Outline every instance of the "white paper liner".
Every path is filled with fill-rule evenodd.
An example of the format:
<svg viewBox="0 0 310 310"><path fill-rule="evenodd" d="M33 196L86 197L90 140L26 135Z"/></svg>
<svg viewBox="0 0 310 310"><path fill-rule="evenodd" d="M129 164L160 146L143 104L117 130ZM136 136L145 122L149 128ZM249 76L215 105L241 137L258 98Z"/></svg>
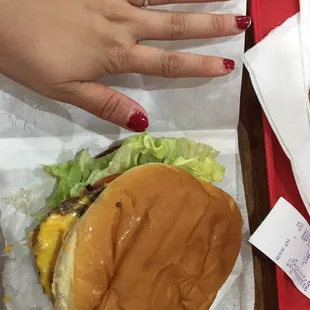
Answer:
<svg viewBox="0 0 310 310"><path fill-rule="evenodd" d="M235 197L237 196L237 183L242 185L242 178L236 176L236 171L241 167L235 163L238 156L236 129L238 123L242 65L241 58L244 48L244 34L232 37L206 40L193 40L178 42L144 42L147 44L165 48L231 58L236 61L236 70L226 77L214 79L165 79L136 75L123 75L102 79L106 84L118 89L142 104L148 113L151 124L149 133L159 136L183 136L208 143L222 152L220 159L227 169L226 177L220 186ZM95 154L116 141L124 137L124 131L89 114L72 106L51 101L28 90L0 75L0 196L4 196L11 192L17 192L22 188L31 189L33 197L26 212L31 213L44 205L44 199L52 190L54 181L40 171L40 164L50 164L71 159L79 149L88 147ZM10 309L17 310L44 309L47 300L43 295L34 272L28 249L24 247L17 247L12 250L6 263L3 278L6 296L11 296L11 300L5 305ZM214 306L216 310L228 310L233 309L254 310L254 282L251 252L248 245L244 242L239 260L225 287L221 290ZM2 201L0 204L2 228L9 244L14 243L25 237L25 232L31 229L31 217ZM246 0L233 1L205 4L185 4L165 6L165 9L172 9L180 11L189 11L246 14ZM239 203L245 223L243 239L247 240L248 226L246 207L244 201Z"/></svg>

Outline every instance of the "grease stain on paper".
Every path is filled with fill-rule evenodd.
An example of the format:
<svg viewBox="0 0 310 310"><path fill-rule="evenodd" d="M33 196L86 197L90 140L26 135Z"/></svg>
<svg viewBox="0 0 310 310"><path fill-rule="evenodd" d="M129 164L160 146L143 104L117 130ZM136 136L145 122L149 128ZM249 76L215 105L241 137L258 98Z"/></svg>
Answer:
<svg viewBox="0 0 310 310"><path fill-rule="evenodd" d="M6 303L8 303L12 300L12 296L11 295L7 295L3 298L3 302Z"/></svg>
<svg viewBox="0 0 310 310"><path fill-rule="evenodd" d="M28 189L21 188L18 192L14 193L9 193L5 196L2 199L4 203L14 206L20 211L24 213L28 213L29 208L33 200L32 190Z"/></svg>
<svg viewBox="0 0 310 310"><path fill-rule="evenodd" d="M8 253L12 251L13 247L12 245L7 245L4 250L5 253Z"/></svg>

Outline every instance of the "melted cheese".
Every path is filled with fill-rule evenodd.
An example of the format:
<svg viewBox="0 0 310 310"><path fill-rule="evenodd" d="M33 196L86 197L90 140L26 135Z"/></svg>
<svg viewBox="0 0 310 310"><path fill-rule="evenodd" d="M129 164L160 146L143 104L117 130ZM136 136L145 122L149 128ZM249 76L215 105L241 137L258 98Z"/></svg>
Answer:
<svg viewBox="0 0 310 310"><path fill-rule="evenodd" d="M4 303L8 303L12 300L12 296L10 295L6 295L5 297L4 295L3 301Z"/></svg>
<svg viewBox="0 0 310 310"><path fill-rule="evenodd" d="M76 222L78 218L75 214L70 213L66 215L54 214L50 215L45 222L40 225L40 230L37 237L37 241L33 249L36 260L37 266L40 272L40 281L43 287L45 292L48 296L52 297L52 292L51 287L53 279L53 274L56 261L60 250L64 240L67 234Z"/></svg>
<svg viewBox="0 0 310 310"><path fill-rule="evenodd" d="M13 246L9 245L5 247L7 248L4 249L5 254L6 253L12 252L11 251L13 248Z"/></svg>

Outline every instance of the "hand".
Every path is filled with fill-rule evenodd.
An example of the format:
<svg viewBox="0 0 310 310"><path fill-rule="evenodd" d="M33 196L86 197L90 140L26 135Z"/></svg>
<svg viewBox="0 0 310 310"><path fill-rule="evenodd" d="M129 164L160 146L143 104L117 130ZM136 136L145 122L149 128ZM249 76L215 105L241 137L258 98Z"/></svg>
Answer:
<svg viewBox="0 0 310 310"><path fill-rule="evenodd" d="M239 34L250 26L251 20L248 16L219 15L200 13L186 13L152 10L141 8L144 0L34 0L25 2L24 0L0 0L0 72L19 83L47 97L72 104L111 122L135 131L143 131L149 126L146 111L136 102L123 94L96 82L101 76L132 72L150 75L168 77L216 77L226 75L234 69L234 61L227 59L168 51L142 45L138 42L145 40L178 40L226 36ZM208 2L208 0L149 0L150 5L168 4L173 2Z"/></svg>

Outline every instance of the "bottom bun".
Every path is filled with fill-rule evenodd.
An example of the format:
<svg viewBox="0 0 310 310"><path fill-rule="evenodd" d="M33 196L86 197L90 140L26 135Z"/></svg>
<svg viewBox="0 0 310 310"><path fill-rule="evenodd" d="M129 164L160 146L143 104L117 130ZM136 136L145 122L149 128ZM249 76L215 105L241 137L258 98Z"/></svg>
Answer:
<svg viewBox="0 0 310 310"><path fill-rule="evenodd" d="M210 307L218 291L226 280L233 268L241 247L242 219L240 212L233 199L220 189L208 183L198 180L182 169L161 164L147 164L128 171L109 184L106 189L73 228L65 242L59 255L54 274L53 292L55 299L55 310L106 310L110 309L143 310L179 309L204 310Z"/></svg>

